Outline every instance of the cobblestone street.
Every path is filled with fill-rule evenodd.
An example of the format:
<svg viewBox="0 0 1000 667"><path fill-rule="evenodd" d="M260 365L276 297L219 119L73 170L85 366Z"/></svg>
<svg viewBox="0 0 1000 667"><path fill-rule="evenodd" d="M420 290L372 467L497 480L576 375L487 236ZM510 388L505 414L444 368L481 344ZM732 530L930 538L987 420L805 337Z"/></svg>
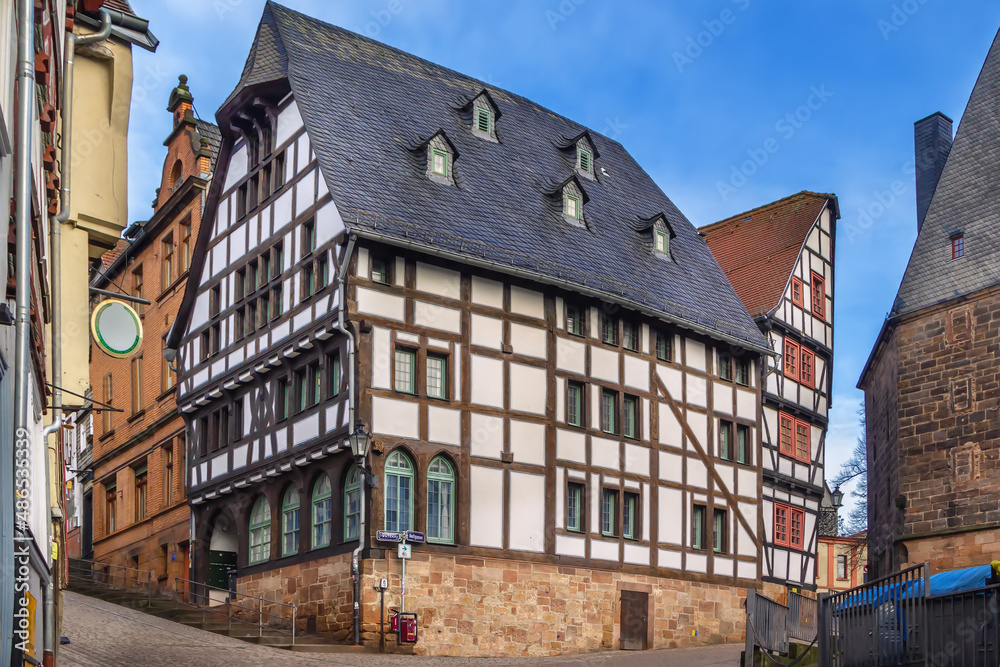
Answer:
<svg viewBox="0 0 1000 667"><path fill-rule="evenodd" d="M318 654L296 653L257 645L199 630L72 592L65 592L63 634L71 640L71 644L60 647L59 667L189 667L209 665L234 665L238 667L272 667L276 665L308 666L312 665L381 667L414 665L459 667L468 664L484 664L497 667L533 667L537 665L612 665L626 667L695 667L736 666L739 660L740 647L733 645L644 652L614 652L547 659L488 659L428 658L363 654Z"/></svg>

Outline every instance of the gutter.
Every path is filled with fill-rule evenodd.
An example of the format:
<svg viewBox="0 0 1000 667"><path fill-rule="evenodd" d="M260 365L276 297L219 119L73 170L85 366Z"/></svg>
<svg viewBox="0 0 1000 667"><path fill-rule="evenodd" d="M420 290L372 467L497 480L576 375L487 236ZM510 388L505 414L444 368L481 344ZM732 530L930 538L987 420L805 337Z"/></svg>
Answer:
<svg viewBox="0 0 1000 667"><path fill-rule="evenodd" d="M346 280L357 237L348 232L348 242L340 269L339 283L340 304L337 327L348 339L347 361L348 371L348 423L349 434L354 427L357 409L355 395L355 356L356 338L347 325L346 316ZM353 595L353 637L355 645L360 645L360 578L359 559L365 544L366 520L366 493L365 472L362 468L359 472L360 483L359 530L359 542L352 555Z"/></svg>
<svg viewBox="0 0 1000 667"><path fill-rule="evenodd" d="M61 227L70 217L71 185L73 95L75 52L77 46L98 43L107 39L111 32L113 18L110 10L100 9L101 25L98 31L90 35L78 36L70 32L66 34L65 57L63 73L63 107L61 115L62 147L60 157L61 204L59 213L51 219L50 228L51 280L50 291L53 308L51 327L53 390L53 419L43 432L43 440L46 445L46 465L47 475L52 474L54 461L58 460L58 454L49 443L49 435L60 432L63 422L63 399L61 385L63 381L62 354L61 251ZM44 609L45 616L43 662L47 665L54 664L56 641L55 589L51 577L46 589ZM47 522L48 532L48 545L52 544L54 537L52 522L54 515L51 502L51 487L54 480L46 480L46 504L50 515ZM55 439L61 443L61 435Z"/></svg>
<svg viewBox="0 0 1000 667"><path fill-rule="evenodd" d="M605 302L614 303L701 334L737 347L750 350L762 355L777 357L778 353L771 349L668 314L631 301L560 279L494 262L456 253L409 241L368 231L355 227L349 231L360 238L368 239L399 247L411 248L422 253L461 263L478 267L505 274L528 279L534 282L546 283L566 290L595 298Z"/></svg>

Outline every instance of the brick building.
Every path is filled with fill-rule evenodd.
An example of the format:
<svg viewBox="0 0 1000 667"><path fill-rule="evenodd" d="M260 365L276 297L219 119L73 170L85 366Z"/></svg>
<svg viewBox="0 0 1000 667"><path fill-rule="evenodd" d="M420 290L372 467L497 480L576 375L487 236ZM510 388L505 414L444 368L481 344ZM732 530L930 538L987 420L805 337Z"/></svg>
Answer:
<svg viewBox="0 0 1000 667"><path fill-rule="evenodd" d="M391 544L375 541L377 529L426 533L407 566L406 610L419 613L418 653L481 656L500 654L540 655L605 648L646 648L737 641L743 636L745 588L762 586L761 359L772 350L693 226L620 144L516 95L268 2L240 83L216 115L224 138L185 298L167 343L182 359L177 402L190 431L186 479L195 522L195 577L213 584L235 567L238 590L298 604L298 622L338 638L350 638L355 607L363 641L378 641L379 599L372 586L387 577L386 605L401 605L400 562ZM373 434L370 470L379 484L367 491L345 440L357 417ZM357 548L361 598L352 593L352 553Z"/></svg>
<svg viewBox="0 0 1000 667"><path fill-rule="evenodd" d="M997 345L1000 332L1000 207L996 195L1000 182L1000 123L996 111L1000 102L1000 37L992 45L952 143L952 121L939 113L915 123L918 236L892 308L857 385L865 392L869 476L868 525L870 575L881 576L908 565L930 561L935 571L981 564L997 558L996 530L1000 527L1000 431L996 415L1000 396L1000 359Z"/></svg>
<svg viewBox="0 0 1000 667"><path fill-rule="evenodd" d="M172 115L172 130L165 142L167 153L151 220L133 225L125 232L125 241L109 254L91 281L93 287L113 291L121 288L152 303L137 306L145 332L139 351L125 359L112 358L93 345L91 352L91 380L95 399L118 410L97 412L93 419L93 547L95 560L153 571L163 586L173 589L173 577L188 578L189 513L184 486L185 447L184 424L176 409L174 372L169 369L162 354L164 339L178 309L188 277L195 239L200 227L204 195L209 185L219 138L217 127L194 118L191 95L183 75L171 95L167 109Z"/></svg>

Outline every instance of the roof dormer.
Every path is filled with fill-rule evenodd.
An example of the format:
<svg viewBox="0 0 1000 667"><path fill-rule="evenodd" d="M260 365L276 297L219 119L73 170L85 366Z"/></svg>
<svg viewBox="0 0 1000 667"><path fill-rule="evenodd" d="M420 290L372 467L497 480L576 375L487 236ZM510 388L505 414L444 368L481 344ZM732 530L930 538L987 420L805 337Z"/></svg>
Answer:
<svg viewBox="0 0 1000 667"><path fill-rule="evenodd" d="M677 236L664 212L647 219L640 219L636 227L646 244L651 246L654 253L672 260L673 256L670 242Z"/></svg>
<svg viewBox="0 0 1000 667"><path fill-rule="evenodd" d="M491 141L497 142L496 123L501 115L500 109L488 91L484 88L473 98L457 107L459 111L468 124L473 135Z"/></svg>
<svg viewBox="0 0 1000 667"><path fill-rule="evenodd" d="M585 215L585 205L589 201L589 197L575 174L565 181L554 186L549 192L554 201L558 202L559 209L564 219L576 225L587 226Z"/></svg>
<svg viewBox="0 0 1000 667"><path fill-rule="evenodd" d="M554 143L562 151L567 158L573 161L573 166L577 174L585 178L596 180L595 171L595 162L599 155L589 131L585 131L577 135L570 137L562 137Z"/></svg>
<svg viewBox="0 0 1000 667"><path fill-rule="evenodd" d="M438 130L428 139L411 148L412 153L417 156L428 179L446 185L454 185L454 165L458 155L457 149L447 136L443 130Z"/></svg>

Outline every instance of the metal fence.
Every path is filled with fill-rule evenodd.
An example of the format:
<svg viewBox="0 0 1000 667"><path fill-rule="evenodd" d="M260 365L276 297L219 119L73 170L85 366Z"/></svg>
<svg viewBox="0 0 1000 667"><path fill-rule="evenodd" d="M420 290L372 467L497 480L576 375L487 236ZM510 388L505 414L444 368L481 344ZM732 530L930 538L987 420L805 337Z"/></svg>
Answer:
<svg viewBox="0 0 1000 667"><path fill-rule="evenodd" d="M234 623L238 627L242 625L261 638L265 632L289 636L291 645L295 645L297 633L297 605L247 594L175 577L176 589L186 591L184 597L179 597L178 603L201 612L203 627L210 617L219 620L225 619L229 634L233 635Z"/></svg>
<svg viewBox="0 0 1000 667"><path fill-rule="evenodd" d="M876 580L859 587L820 598L820 665L832 667L873 667L907 665L924 665L928 653L927 620L927 603L929 588L929 565L925 563Z"/></svg>
<svg viewBox="0 0 1000 667"><path fill-rule="evenodd" d="M1000 594L1000 585L992 585L972 590L945 595L931 596L926 599L927 643L926 664L935 667L995 667L1000 664L1000 625L998 621L998 598Z"/></svg>
<svg viewBox="0 0 1000 667"><path fill-rule="evenodd" d="M765 596L759 594L753 589L748 589L746 603L746 644L743 664L747 667L753 667L753 646L758 646L769 651L779 653L787 653L789 640L787 625L789 608Z"/></svg>
<svg viewBox="0 0 1000 667"><path fill-rule="evenodd" d="M790 590L788 594L788 615L787 626L789 638L811 643L817 639L818 622L817 618L818 610L818 600L804 596Z"/></svg>
<svg viewBox="0 0 1000 667"><path fill-rule="evenodd" d="M150 600L156 590L156 582L152 572L144 570L83 559L68 559L68 576L71 583L75 581L114 590L118 590L146 595Z"/></svg>

